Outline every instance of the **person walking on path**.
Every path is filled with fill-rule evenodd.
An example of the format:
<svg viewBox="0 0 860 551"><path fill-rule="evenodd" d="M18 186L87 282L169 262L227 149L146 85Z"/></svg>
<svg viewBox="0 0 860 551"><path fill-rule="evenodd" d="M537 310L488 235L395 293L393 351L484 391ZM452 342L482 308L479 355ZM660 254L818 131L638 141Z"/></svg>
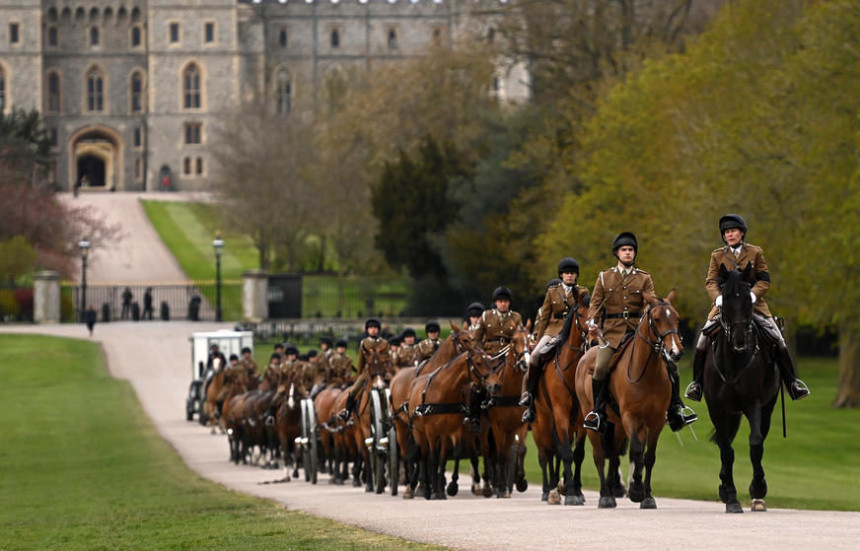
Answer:
<svg viewBox="0 0 860 551"><path fill-rule="evenodd" d="M86 324L87 328L89 332L89 336L92 337L93 335L94 327L97 319L97 315L94 306L90 305L85 312L84 316L84 320Z"/></svg>
<svg viewBox="0 0 860 551"><path fill-rule="evenodd" d="M122 302L121 319L124 320L128 319L130 315L132 297L133 297L131 289L127 286L122 294Z"/></svg>

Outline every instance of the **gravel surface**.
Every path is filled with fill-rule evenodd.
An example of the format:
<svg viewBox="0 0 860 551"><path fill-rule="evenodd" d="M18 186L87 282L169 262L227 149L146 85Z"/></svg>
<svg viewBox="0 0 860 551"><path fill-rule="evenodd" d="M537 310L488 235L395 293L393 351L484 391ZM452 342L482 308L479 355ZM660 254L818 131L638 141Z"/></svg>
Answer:
<svg viewBox="0 0 860 551"><path fill-rule="evenodd" d="M350 486L332 487L324 474L316 486L297 479L287 483L271 483L283 477L283 471L269 471L249 466L237 467L228 461L229 451L225 435L214 435L197 423L185 421L184 403L191 377L190 338L192 332L229 328L229 324L153 321L97 324L93 340L102 344L112 376L129 381L160 435L171 444L194 471L231 489L282 503L287 507L407 539L465 549L507 548L516 549L564 548L615 549L712 549L738 547L757 549L855 549L860 535L860 513L772 509L765 513L725 514L723 504L656 497L658 510L643 511L626 499L619 499L617 510L597 510L597 494L586 491L587 504L582 507L549 506L539 501L539 490L533 485L527 492L506 500L477 498L468 493L467 477L461 477L460 494L443 502L370 494ZM131 264L136 282L145 280L145 259L164 252L160 240L148 237L145 217L121 216L129 237L123 241L124 253L115 260L109 253L101 259L101 277L120 282ZM0 326L0 332L35 333L87 339L83 325L47 325L43 326ZM108 210L122 203L133 209L138 198L125 194L105 194Z"/></svg>

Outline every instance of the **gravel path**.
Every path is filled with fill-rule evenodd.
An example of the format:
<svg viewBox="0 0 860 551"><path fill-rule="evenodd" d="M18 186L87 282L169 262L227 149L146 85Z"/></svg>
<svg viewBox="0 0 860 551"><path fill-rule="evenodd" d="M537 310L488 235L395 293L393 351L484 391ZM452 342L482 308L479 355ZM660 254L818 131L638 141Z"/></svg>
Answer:
<svg viewBox="0 0 860 551"><path fill-rule="evenodd" d="M367 529L414 540L464 549L508 548L513 549L569 548L610 549L723 549L740 546L753 549L855 549L860 538L860 513L772 510L763 514L726 515L722 503L657 498L658 510L645 511L623 498L615 510L597 510L597 494L586 491L587 504L583 507L549 506L540 502L537 487L506 501L473 497L462 483L460 495L441 503L367 494L350 486L334 487L323 474L316 486L297 480L284 484L270 484L284 472L234 466L228 461L229 453L226 437L212 434L198 424L185 421L184 402L191 378L189 337L193 332L229 328L229 323L151 322L119 322L96 325L94 340L102 344L112 376L129 381L160 435L171 444L194 471L233 490L277 501L287 507L353 524ZM122 281L122 277L161 278L144 269L155 248L164 248L159 239L150 239L145 218L130 215L138 196L123 194L106 194L108 199L92 196L110 210L128 208L120 217L129 236L122 244L123 252L106 254L100 259L99 276L111 281ZM46 326L0 326L0 333L37 333L86 339L86 329L80 325L50 325Z"/></svg>

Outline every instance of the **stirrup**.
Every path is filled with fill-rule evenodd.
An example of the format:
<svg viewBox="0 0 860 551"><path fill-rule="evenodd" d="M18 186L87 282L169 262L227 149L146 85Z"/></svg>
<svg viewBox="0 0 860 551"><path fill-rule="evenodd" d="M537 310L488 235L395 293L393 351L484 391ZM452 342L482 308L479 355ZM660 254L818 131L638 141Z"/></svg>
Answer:
<svg viewBox="0 0 860 551"><path fill-rule="evenodd" d="M795 379L790 385L787 385L789 396L794 400L798 400L807 397L811 392L808 387L803 381L799 379Z"/></svg>
<svg viewBox="0 0 860 551"><path fill-rule="evenodd" d="M687 426L697 421L699 416L689 407L683 405L678 408L670 411L667 415L667 422L670 426L673 432L677 432Z"/></svg>
<svg viewBox="0 0 860 551"><path fill-rule="evenodd" d="M583 426L587 429L592 430L598 432L602 432L604 425L601 420L601 415L593 410L587 414L583 422Z"/></svg>
<svg viewBox="0 0 860 551"><path fill-rule="evenodd" d="M275 423L275 417L271 415L266 416L265 425L268 426L273 426Z"/></svg>
<svg viewBox="0 0 860 551"><path fill-rule="evenodd" d="M686 387L685 392L685 397L691 400L699 402L702 398L702 388L701 384L694 380Z"/></svg>
<svg viewBox="0 0 860 551"><path fill-rule="evenodd" d="M522 418L522 422L525 423L530 423L535 421L535 412L532 408L527 408L524 412Z"/></svg>
<svg viewBox="0 0 860 551"><path fill-rule="evenodd" d="M344 408L337 414L338 418L343 421L347 421L350 417L351 413L348 409Z"/></svg>
<svg viewBox="0 0 860 551"><path fill-rule="evenodd" d="M522 394L520 399L518 403L519 406L527 407L531 406L533 401L532 396L530 392L526 392Z"/></svg>

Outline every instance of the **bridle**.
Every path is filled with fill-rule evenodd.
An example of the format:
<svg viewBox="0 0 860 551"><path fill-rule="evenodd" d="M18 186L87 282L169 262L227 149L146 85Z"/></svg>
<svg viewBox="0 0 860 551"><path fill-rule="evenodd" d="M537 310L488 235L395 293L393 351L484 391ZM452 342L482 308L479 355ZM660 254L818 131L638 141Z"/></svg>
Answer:
<svg viewBox="0 0 860 551"><path fill-rule="evenodd" d="M655 341L650 341L642 331L642 321L637 327L636 332L636 336L646 343L652 349L649 353L648 361L645 362L645 367L639 377L634 379L630 375L630 364L628 364L627 380L631 383L637 383L642 380L646 372L651 356L655 354L661 357L668 365L674 361L671 357L664 343L666 337L673 334L677 334L680 340L682 340L677 325L661 333L654 322L653 315L653 310L658 307L662 307L671 308L671 304L665 301L661 301L651 305L646 309L645 318L648 328L647 334L654 337Z"/></svg>

